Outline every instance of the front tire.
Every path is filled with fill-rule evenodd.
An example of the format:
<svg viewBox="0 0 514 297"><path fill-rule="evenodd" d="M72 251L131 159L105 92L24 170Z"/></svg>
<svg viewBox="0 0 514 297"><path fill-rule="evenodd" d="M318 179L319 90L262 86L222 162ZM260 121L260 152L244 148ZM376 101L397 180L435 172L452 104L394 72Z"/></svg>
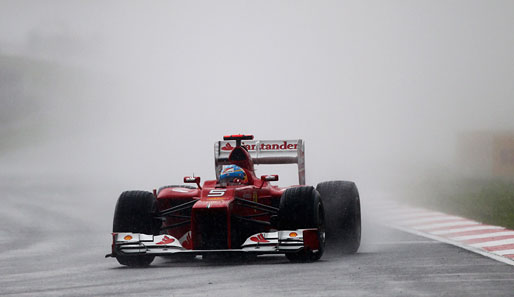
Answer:
<svg viewBox="0 0 514 297"><path fill-rule="evenodd" d="M354 182L344 181L326 181L318 184L316 188L322 198L326 208L326 225L327 239L329 246L338 246L340 251L346 254L356 253L360 246L361 234L361 214L359 193L357 187Z"/></svg>
<svg viewBox="0 0 514 297"><path fill-rule="evenodd" d="M125 232L149 234L153 234L155 235L159 233L159 226L157 222L153 217L153 213L155 209L155 198L152 193L143 191L126 191L121 194L116 204L113 222L113 232L116 233ZM146 255L129 256L123 255L116 255L116 258L120 264L132 267L142 267L150 265L156 256Z"/></svg>
<svg viewBox="0 0 514 297"><path fill-rule="evenodd" d="M290 230L316 228L320 231L318 239L320 245L318 251L305 250L295 253L286 253L286 257L291 261L296 262L317 261L323 254L325 246L325 216L323 204L317 191L312 187L298 187L288 189L283 193L280 202L278 220L278 226L279 230Z"/></svg>

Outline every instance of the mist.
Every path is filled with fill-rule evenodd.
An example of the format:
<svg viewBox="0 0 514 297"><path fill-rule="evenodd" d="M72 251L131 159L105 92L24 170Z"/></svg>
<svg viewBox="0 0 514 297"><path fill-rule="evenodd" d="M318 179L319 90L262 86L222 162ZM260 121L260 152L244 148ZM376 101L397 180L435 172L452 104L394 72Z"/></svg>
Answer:
<svg viewBox="0 0 514 297"><path fill-rule="evenodd" d="M150 1L4 1L0 2L0 138L0 175L7 179L51 179L126 189L149 190L163 185L181 183L183 176L194 174L205 180L214 178L213 143L226 134L240 133L253 134L256 139L305 139L307 184L333 179L354 180L359 187L363 198L379 192L384 196L392 195L396 189L416 184L433 174L442 173L455 176L463 174L459 166L459 135L480 131L513 131L514 85L514 3L507 1L344 1L266 1L252 2L230 1ZM298 182L294 166L285 169L263 166L258 168L258 174L280 173L280 186Z"/></svg>

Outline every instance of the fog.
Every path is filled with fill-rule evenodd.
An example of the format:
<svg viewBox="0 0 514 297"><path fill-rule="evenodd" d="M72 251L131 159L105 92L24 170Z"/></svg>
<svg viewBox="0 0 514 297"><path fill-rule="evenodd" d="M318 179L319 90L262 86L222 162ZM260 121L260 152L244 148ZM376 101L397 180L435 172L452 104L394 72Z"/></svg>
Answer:
<svg viewBox="0 0 514 297"><path fill-rule="evenodd" d="M391 195L394 190L420 181L435 173L460 175L457 159L458 135L478 131L509 131L514 129L514 2L508 1L181 1L0 1L0 138L0 174L5 179L56 179L65 183L78 181L93 185L108 185L120 189L151 189L166 184L179 184L183 176L194 174L205 180L214 178L213 143L226 134L239 133L253 134L258 139L305 139L307 184L334 179L355 180L363 196ZM257 173L280 173L281 185L294 183L298 180L294 166L282 170L264 165Z"/></svg>

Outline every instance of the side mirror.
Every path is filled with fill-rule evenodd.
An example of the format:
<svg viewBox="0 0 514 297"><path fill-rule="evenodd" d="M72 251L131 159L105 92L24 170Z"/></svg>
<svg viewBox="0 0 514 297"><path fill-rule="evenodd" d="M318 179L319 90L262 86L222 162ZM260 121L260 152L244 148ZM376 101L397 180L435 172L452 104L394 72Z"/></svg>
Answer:
<svg viewBox="0 0 514 297"><path fill-rule="evenodd" d="M263 175L262 174L261 179L262 182L267 181L267 182L272 181L278 181L279 179L278 175Z"/></svg>
<svg viewBox="0 0 514 297"><path fill-rule="evenodd" d="M194 183L199 187L197 188L202 189L201 185L200 187L200 182L201 178L199 177L193 177L187 176L185 177L184 178L184 183Z"/></svg>

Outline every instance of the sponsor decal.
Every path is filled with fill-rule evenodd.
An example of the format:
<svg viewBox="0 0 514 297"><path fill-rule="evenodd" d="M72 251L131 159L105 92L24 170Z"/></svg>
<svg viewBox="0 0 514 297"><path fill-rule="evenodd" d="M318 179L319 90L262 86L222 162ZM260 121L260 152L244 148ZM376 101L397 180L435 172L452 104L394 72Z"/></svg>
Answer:
<svg viewBox="0 0 514 297"><path fill-rule="evenodd" d="M252 236L250 239L250 240L258 243L269 243L270 241L266 239L263 235L264 234L259 234L255 236Z"/></svg>
<svg viewBox="0 0 514 297"><path fill-rule="evenodd" d="M245 148L249 151L254 151L258 148L261 151L278 151L293 150L297 150L298 143L289 143L286 141L281 142L283 143L270 143L250 144L246 144L242 141L242 146L247 147ZM231 144L227 142L224 146L221 147L221 150L226 151L230 151L234 149Z"/></svg>
<svg viewBox="0 0 514 297"><path fill-rule="evenodd" d="M172 238L166 235L167 236L164 236L162 240L159 242L155 244L160 245L170 244L174 242L176 240Z"/></svg>
<svg viewBox="0 0 514 297"><path fill-rule="evenodd" d="M187 233L183 235L181 239L179 241L184 248L188 249L192 249L192 244L191 231L188 231Z"/></svg>
<svg viewBox="0 0 514 297"><path fill-rule="evenodd" d="M222 168L221 175L226 174L232 173L236 172L236 168L235 170L234 166L225 166ZM238 171L240 171L239 169Z"/></svg>
<svg viewBox="0 0 514 297"><path fill-rule="evenodd" d="M234 146L233 148L230 143L226 143L226 145L221 148L221 150L228 151L229 151L233 150Z"/></svg>

